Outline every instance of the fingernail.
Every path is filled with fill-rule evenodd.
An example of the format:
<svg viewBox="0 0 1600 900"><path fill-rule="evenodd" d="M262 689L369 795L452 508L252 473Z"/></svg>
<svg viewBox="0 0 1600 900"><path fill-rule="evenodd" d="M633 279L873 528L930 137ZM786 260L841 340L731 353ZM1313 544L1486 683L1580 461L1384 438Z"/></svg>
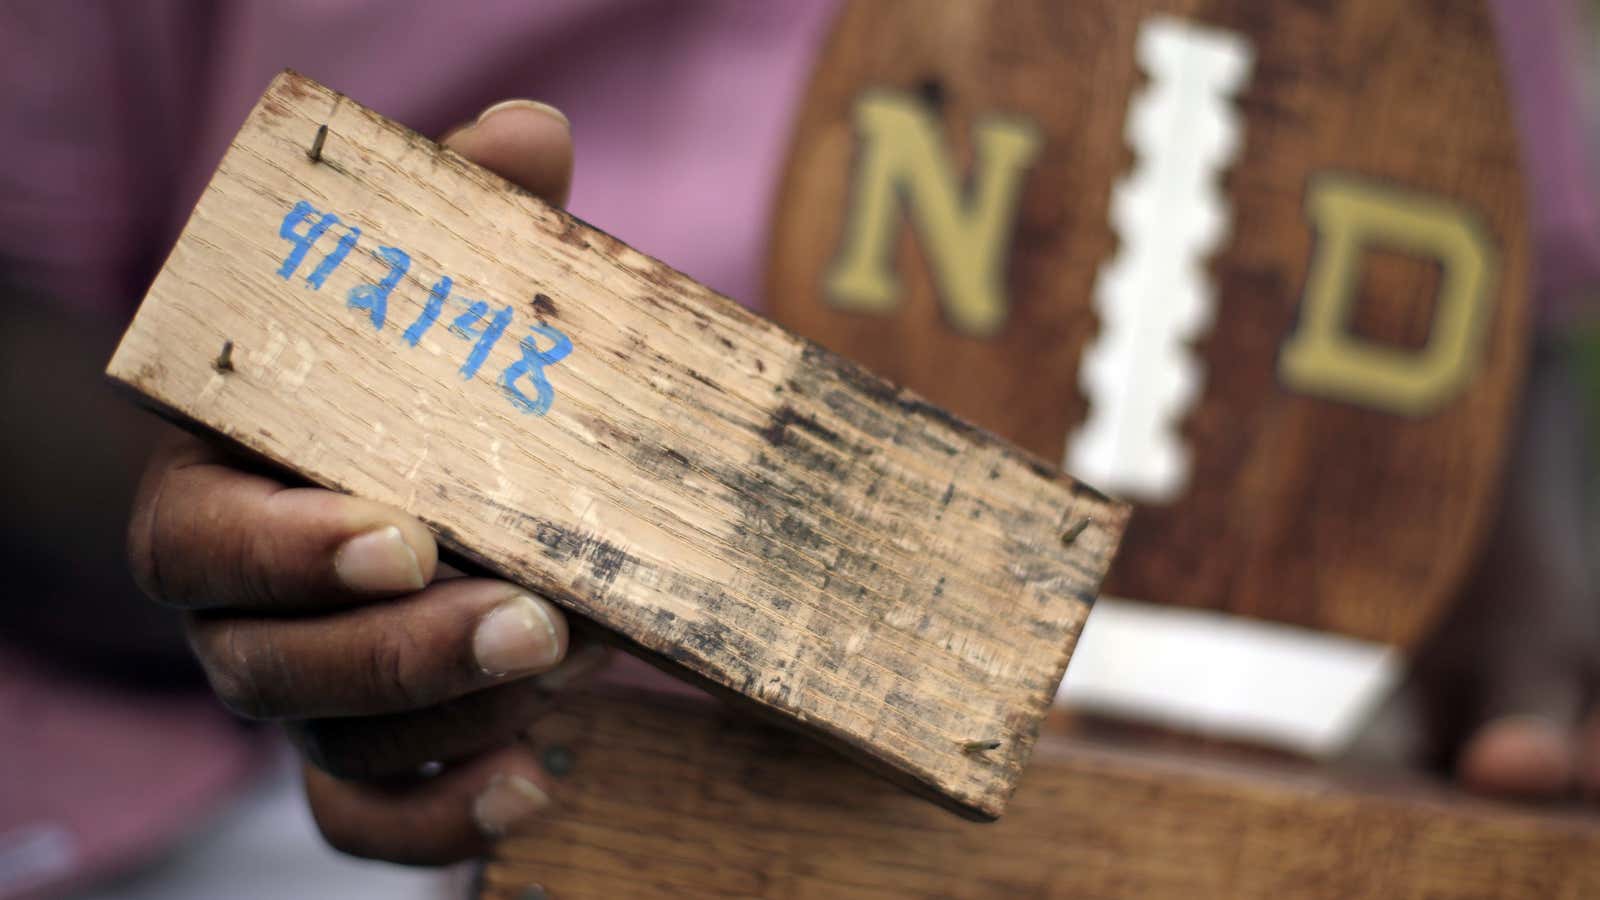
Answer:
<svg viewBox="0 0 1600 900"><path fill-rule="evenodd" d="M358 592L385 592L421 589L425 584L417 555L406 542L399 528L391 525L361 534L347 541L336 552L334 563L337 576L345 587Z"/></svg>
<svg viewBox="0 0 1600 900"><path fill-rule="evenodd" d="M550 798L544 791L532 782L520 776L497 774L490 781L488 785L474 800L472 810L474 821L481 832L491 838L500 838L550 805Z"/></svg>
<svg viewBox="0 0 1600 900"><path fill-rule="evenodd" d="M480 125L492 116L505 110L514 109L522 109L535 111L546 115L556 120L569 130L571 126L570 121L565 114L555 107L542 102L528 99L510 99L492 105L481 112L475 123Z"/></svg>
<svg viewBox="0 0 1600 900"><path fill-rule="evenodd" d="M474 633L473 648L476 661L485 673L495 677L548 670L558 662L561 650L554 622L542 603L524 593L502 603L482 618Z"/></svg>
<svg viewBox="0 0 1600 900"><path fill-rule="evenodd" d="M578 651L570 654L556 668L537 677L538 686L548 691L559 691L576 681L602 667L609 659L610 654L605 646L597 644L588 644Z"/></svg>

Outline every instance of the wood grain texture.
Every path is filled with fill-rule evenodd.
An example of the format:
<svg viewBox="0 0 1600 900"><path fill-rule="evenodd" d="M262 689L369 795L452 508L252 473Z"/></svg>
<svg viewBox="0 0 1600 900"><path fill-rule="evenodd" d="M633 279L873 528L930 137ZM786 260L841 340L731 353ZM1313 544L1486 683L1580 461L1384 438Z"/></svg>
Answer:
<svg viewBox="0 0 1600 900"><path fill-rule="evenodd" d="M1208 761L1046 732L1007 816L996 824L974 824L946 816L834 760L807 742L689 699L618 693L579 697L536 727L532 740L542 758L573 766L555 785L555 802L544 821L500 844L484 875L485 900L657 897L865 898L940 897L1182 898L1188 900L1531 898L1563 900L1600 896L1600 822L1591 814L1528 811L1471 799L1417 783L1350 782L1295 769Z"/></svg>
<svg viewBox="0 0 1600 900"><path fill-rule="evenodd" d="M745 698L970 816L998 816L1015 785L1126 519L1126 509L995 438L750 313L685 277L330 90L289 72L274 80L227 154L114 357L108 372L172 415L215 431L314 483L390 503L423 519L450 549L609 628L651 660ZM545 415L520 412L508 386L535 394L519 340L548 355L560 335L571 341L570 356L542 365L552 400ZM285 219L300 200L339 216L291 271L289 252L320 218ZM375 249L402 248L412 261L380 313L370 288L391 272ZM467 298L508 312L503 337L468 371L491 326L488 314L473 319ZM455 290L429 328L426 303L444 274ZM361 236L318 288L314 275L357 227ZM328 127L319 162L307 150L322 124ZM998 740L991 752L963 752L972 739ZM1069 545L1060 536L1083 519L1093 523ZM215 365L224 342L231 342L231 367Z"/></svg>
<svg viewBox="0 0 1600 900"><path fill-rule="evenodd" d="M1529 325L1529 257L1515 131L1486 3L1377 0L1319 3L1248 0L982 0L935 5L911 0L862 0L847 4L818 63L799 118L776 214L766 307L775 319L1054 461L1090 410L1079 379L1085 351L1102 327L1092 303L1097 275L1120 249L1110 222L1113 187L1136 167L1125 131L1130 104L1150 79L1135 57L1140 25L1163 15L1241 35L1255 53L1250 75L1233 101L1243 140L1217 188L1231 215L1231 228L1207 262L1217 301L1208 326L1191 346L1203 386L1178 428L1193 463L1188 489L1169 504L1140 504L1105 590L1144 601L1218 608L1411 647L1448 605L1487 527L1521 378ZM1497 250L1500 267L1480 363L1465 390L1439 410L1413 418L1296 391L1277 377L1281 349L1295 328L1317 238L1306 210L1307 187L1328 172L1439 197L1472 211ZM886 315L845 311L827 297L826 278L840 254L862 151L853 115L860 98L877 90L924 97L962 174L972 171L977 124L1002 116L1037 128L1041 145L1026 173L1004 273L1010 309L998 334L973 338L952 328L929 264L929 247L907 223L894 246L898 301ZM1432 319L1436 269L1374 255L1363 274L1351 331L1381 344L1413 349Z"/></svg>

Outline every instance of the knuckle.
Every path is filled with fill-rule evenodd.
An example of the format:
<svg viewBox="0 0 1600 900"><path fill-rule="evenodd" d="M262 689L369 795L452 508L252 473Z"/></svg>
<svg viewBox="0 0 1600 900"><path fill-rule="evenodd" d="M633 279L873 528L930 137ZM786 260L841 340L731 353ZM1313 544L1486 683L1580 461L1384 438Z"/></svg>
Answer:
<svg viewBox="0 0 1600 900"><path fill-rule="evenodd" d="M261 638L247 636L243 628L225 626L217 629L214 635L199 652L202 664L214 692L229 709L241 716L254 719L269 718L273 712L261 684L269 674L262 670L274 654L263 650Z"/></svg>
<svg viewBox="0 0 1600 900"><path fill-rule="evenodd" d="M156 533L161 494L165 485L167 470L159 460L152 460L140 482L126 536L126 551L131 571L137 585L146 596L159 603L167 603L166 592L163 587L157 551L158 543Z"/></svg>
<svg viewBox="0 0 1600 900"><path fill-rule="evenodd" d="M164 602L159 577L159 569L156 564L148 520L137 509L129 527L126 539L126 552L131 572L137 587L148 598L159 603Z"/></svg>
<svg viewBox="0 0 1600 900"><path fill-rule="evenodd" d="M174 509L192 507L194 498L175 499L173 495L184 491L179 475L188 467L209 458L211 451L205 443L192 435L177 433L168 436L150 457L137 486L126 536L126 552L131 571L137 585L149 598L164 605L183 607L191 600L185 587L193 578L192 567L194 556L191 549L202 535L190 534L184 526L186 516L173 514Z"/></svg>
<svg viewBox="0 0 1600 900"><path fill-rule="evenodd" d="M446 667L434 664L434 647L410 629L402 628L375 629L368 642L369 654L366 669L372 695L382 698L388 703L410 710L431 706L441 701L448 691L438 674Z"/></svg>
<svg viewBox="0 0 1600 900"><path fill-rule="evenodd" d="M238 595L238 600L251 608L274 608L284 605L278 586L278 574L287 570L278 562L275 543L271 538L271 530L262 528L243 528L235 531L227 557L230 561L231 581Z"/></svg>

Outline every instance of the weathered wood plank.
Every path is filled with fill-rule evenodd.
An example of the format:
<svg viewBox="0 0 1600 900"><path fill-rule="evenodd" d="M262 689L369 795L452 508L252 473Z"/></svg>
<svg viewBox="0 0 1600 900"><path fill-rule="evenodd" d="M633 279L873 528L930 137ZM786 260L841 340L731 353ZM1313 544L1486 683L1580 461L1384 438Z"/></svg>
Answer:
<svg viewBox="0 0 1600 900"><path fill-rule="evenodd" d="M1231 762L1057 733L1048 725L1021 790L1000 824L981 826L957 820L867 777L804 741L690 698L602 692L573 698L529 735L539 756L553 765L554 803L544 820L500 844L484 875L483 900L661 897L866 898L945 897L1171 898L1233 900L1388 898L1576 898L1600 895L1600 821L1591 814L1528 810L1467 798L1418 781L1363 782L1289 767Z"/></svg>
<svg viewBox="0 0 1600 900"><path fill-rule="evenodd" d="M750 313L672 270L322 86L288 72L275 80L234 141L108 369L174 417L212 429L316 483L391 503L425 520L449 548L612 629L644 656L751 700L971 816L996 817L1012 791L1125 523L1128 510L985 433ZM324 124L320 160L307 152ZM997 747L973 753L967 743L992 740Z"/></svg>

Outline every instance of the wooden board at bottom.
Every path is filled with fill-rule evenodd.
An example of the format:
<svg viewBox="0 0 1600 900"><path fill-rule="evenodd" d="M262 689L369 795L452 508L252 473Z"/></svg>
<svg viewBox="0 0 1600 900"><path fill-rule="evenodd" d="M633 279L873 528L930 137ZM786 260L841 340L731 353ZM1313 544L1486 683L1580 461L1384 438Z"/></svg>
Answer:
<svg viewBox="0 0 1600 900"><path fill-rule="evenodd" d="M573 767L555 782L555 804L544 822L502 843L484 873L483 900L607 898L676 896L792 898L987 897L1379 898L1575 898L1600 896L1600 817L1500 806L1420 784L1352 784L1324 774L1191 758L1056 734L1044 735L1005 819L992 825L964 822L929 807L825 753L803 738L757 725L709 703L612 688L577 697L535 728L534 743L544 759Z"/></svg>

